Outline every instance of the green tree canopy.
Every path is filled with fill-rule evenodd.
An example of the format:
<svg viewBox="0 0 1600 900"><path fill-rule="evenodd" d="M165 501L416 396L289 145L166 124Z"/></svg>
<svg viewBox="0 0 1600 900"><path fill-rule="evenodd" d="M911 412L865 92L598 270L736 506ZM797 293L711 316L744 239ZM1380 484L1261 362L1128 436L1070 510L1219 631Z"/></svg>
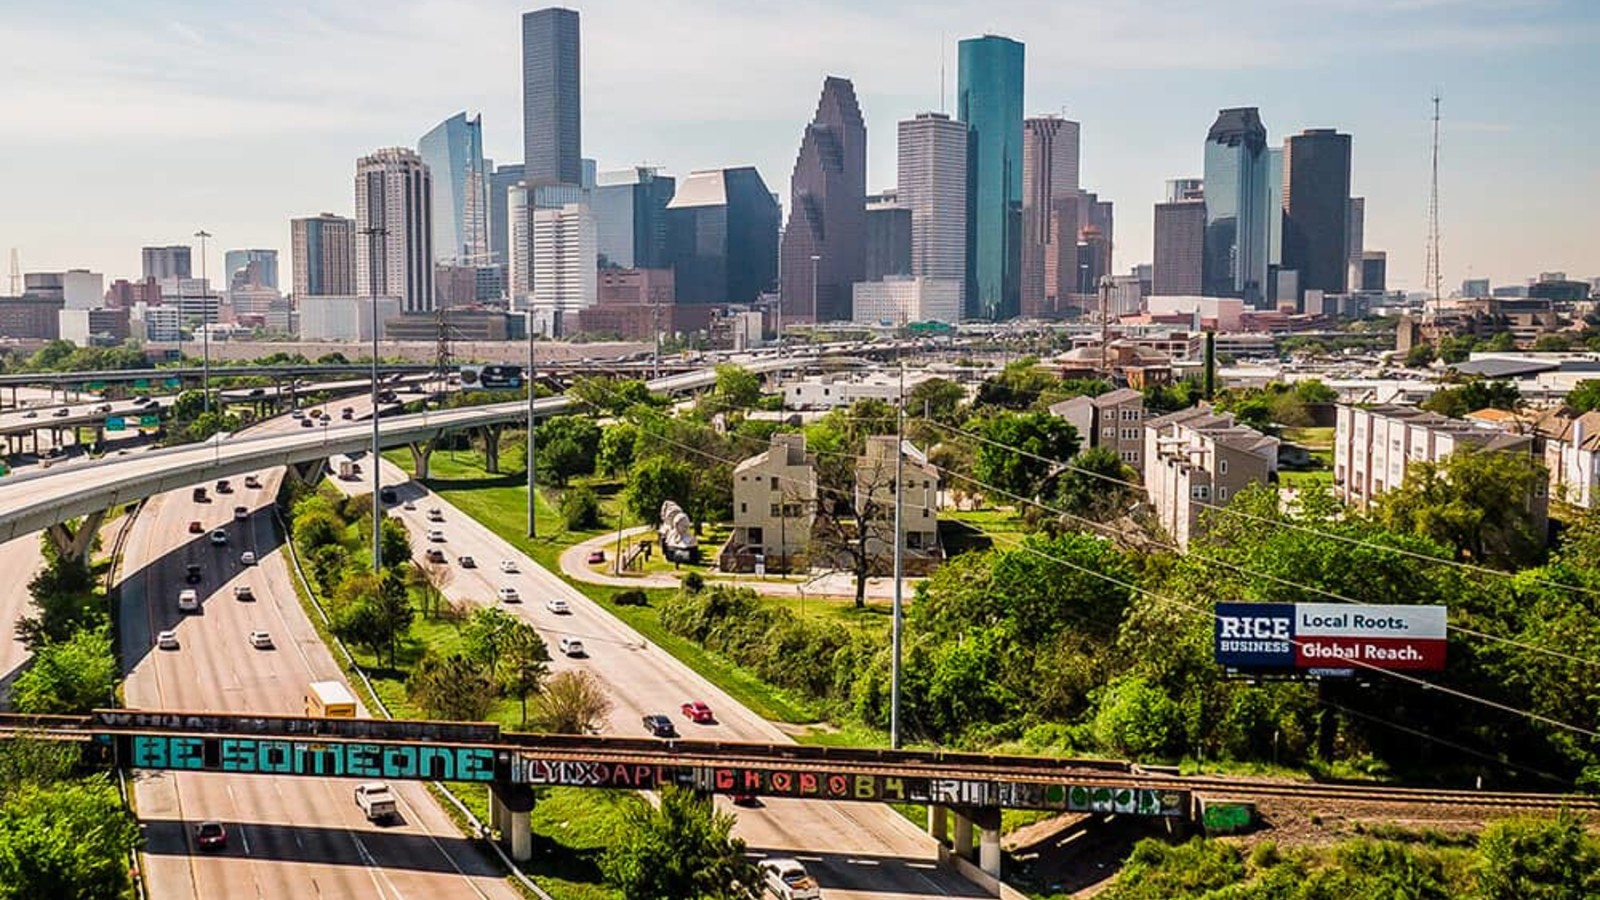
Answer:
<svg viewBox="0 0 1600 900"><path fill-rule="evenodd" d="M1077 453L1080 441L1076 429L1065 420L1048 413L1030 412L997 415L980 421L977 430L985 440L978 443L975 453L974 474L977 480L1008 493L994 498L998 502L1007 503L1016 502L1014 497L1035 498L1043 488L1046 478Z"/></svg>
<svg viewBox="0 0 1600 900"><path fill-rule="evenodd" d="M113 690L119 674L108 629L103 627L78 631L65 641L45 644L36 649L32 665L17 678L12 689L12 705L19 712L41 714L77 714L114 704Z"/></svg>
<svg viewBox="0 0 1600 900"><path fill-rule="evenodd" d="M1441 389L1420 404L1421 408L1448 416L1459 418L1481 409L1492 408L1513 411L1521 404L1520 394L1515 384L1505 380L1475 379L1458 387Z"/></svg>
<svg viewBox="0 0 1600 900"><path fill-rule="evenodd" d="M708 796L671 785L660 792L658 806L637 795L626 795L616 835L600 862L607 881L618 889L625 900L754 900L761 896L758 873L745 856L745 842L731 835L735 817L717 811Z"/></svg>
<svg viewBox="0 0 1600 900"><path fill-rule="evenodd" d="M75 898L79 900L121 900L130 890L127 859L140 839L139 825L126 812L115 789L103 776L83 781L24 786L12 793L0 807L0 900L35 900L39 898Z"/></svg>
<svg viewBox="0 0 1600 900"><path fill-rule="evenodd" d="M669 499L684 505L688 500L694 480L693 468L689 462L673 460L665 456L653 456L633 466L624 495L625 504L635 520L655 525L659 525L661 505Z"/></svg>
<svg viewBox="0 0 1600 900"><path fill-rule="evenodd" d="M1454 547L1459 558L1509 569L1537 561L1545 542L1545 535L1535 532L1538 525L1530 510L1547 483L1547 473L1541 461L1526 453L1469 448L1458 451L1440 463L1415 462L1408 466L1403 484L1377 497L1375 513L1379 521L1392 530L1424 536Z"/></svg>
<svg viewBox="0 0 1600 900"><path fill-rule="evenodd" d="M434 719L475 722L485 720L495 698L495 685L483 668L465 656L455 655L443 657L430 653L420 660L406 683L407 697Z"/></svg>

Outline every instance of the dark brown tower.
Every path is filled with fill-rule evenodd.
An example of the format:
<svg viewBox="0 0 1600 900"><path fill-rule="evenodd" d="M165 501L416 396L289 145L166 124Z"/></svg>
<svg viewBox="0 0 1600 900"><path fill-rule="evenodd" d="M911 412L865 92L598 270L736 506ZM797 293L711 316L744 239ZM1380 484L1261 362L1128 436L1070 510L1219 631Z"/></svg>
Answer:
<svg viewBox="0 0 1600 900"><path fill-rule="evenodd" d="M818 110L805 132L792 177L789 216L781 247L781 300L785 322L829 321L850 318L852 284L865 278L866 131L851 81L831 76L825 79Z"/></svg>

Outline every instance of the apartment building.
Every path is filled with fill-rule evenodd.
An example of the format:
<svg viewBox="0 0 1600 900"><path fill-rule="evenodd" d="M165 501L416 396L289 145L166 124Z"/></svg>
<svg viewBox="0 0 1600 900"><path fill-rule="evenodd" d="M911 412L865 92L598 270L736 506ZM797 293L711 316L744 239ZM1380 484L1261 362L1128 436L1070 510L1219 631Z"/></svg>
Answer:
<svg viewBox="0 0 1600 900"><path fill-rule="evenodd" d="M1223 506L1251 484L1275 482L1279 440L1235 423L1232 415L1201 406L1146 420L1144 432L1144 483L1153 508L1166 532L1185 550L1202 529L1201 516L1208 508Z"/></svg>
<svg viewBox="0 0 1600 900"><path fill-rule="evenodd" d="M754 571L758 559L768 571L785 571L806 565L805 556L812 537L817 497L815 456L806 452L804 434L774 434L769 450L742 461L733 472L734 531L718 560L723 571Z"/></svg>
<svg viewBox="0 0 1600 900"><path fill-rule="evenodd" d="M920 449L892 435L868 437L863 455L857 459L855 478L855 508L871 510L867 550L874 573L892 573L894 548L890 541L894 533L896 478L896 444L900 445L904 458L902 471L904 481L900 495L903 542L902 567L906 575L926 575L944 558L937 525L939 472Z"/></svg>
<svg viewBox="0 0 1600 900"><path fill-rule="evenodd" d="M1577 415L1568 410L1558 409L1539 416L1532 424L1543 446L1543 459L1548 470L1551 495L1579 507L1590 509L1600 505L1600 412L1588 412Z"/></svg>
<svg viewBox="0 0 1600 900"><path fill-rule="evenodd" d="M1144 395L1139 391L1122 388L1095 397L1077 396L1050 406L1050 413L1071 423L1080 435L1080 449L1103 447L1115 452L1122 461L1139 470L1142 465L1144 438Z"/></svg>

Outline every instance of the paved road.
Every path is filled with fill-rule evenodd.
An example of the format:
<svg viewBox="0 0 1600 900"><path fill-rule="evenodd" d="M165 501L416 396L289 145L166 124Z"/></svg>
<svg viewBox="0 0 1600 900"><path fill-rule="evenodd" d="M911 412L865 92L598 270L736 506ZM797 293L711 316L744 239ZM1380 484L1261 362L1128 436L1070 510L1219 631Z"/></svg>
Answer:
<svg viewBox="0 0 1600 900"><path fill-rule="evenodd" d="M187 491L157 495L146 505L127 543L123 571L123 649L130 667L124 689L129 707L303 714L303 692L308 681L339 678L338 668L301 610L266 507L276 489L277 475L262 473L263 490L245 490L236 478L237 491L194 505ZM405 823L384 828L365 821L352 800L352 780L150 772L139 775L134 792L147 840L144 866L152 897L371 898L515 898L494 861L462 837L419 783L395 784ZM207 817L223 820L230 829L230 846L220 853L199 854L191 843L191 826ZM202 565L202 615L179 615L175 602L189 561ZM189 521L229 531L229 546L215 549L203 535L188 532ZM246 635L253 629L270 630L277 644L274 650L252 649ZM154 636L161 629L177 630L179 650L154 650ZM263 558L259 566L243 567L238 562L242 549L253 549ZM253 588L254 601L236 600L232 588L243 583ZM255 510L247 520L234 521L235 504Z"/></svg>
<svg viewBox="0 0 1600 900"><path fill-rule="evenodd" d="M790 740L775 726L746 709L663 650L652 645L553 574L539 566L471 518L409 480L394 466L385 462L384 484L395 486L401 504L390 508L410 529L418 557L431 545L445 549L452 575L445 590L450 599L491 606L500 586L515 586L523 598L520 604L498 604L541 631L555 656L552 672L573 668L589 670L607 683L615 706L606 733L642 736L641 716L656 713L671 714L687 737L781 742ZM757 810L736 809L739 835L757 852L798 856L815 872L829 900L881 900L929 897L981 897L986 895L964 879L935 865L936 848L931 838L886 806L773 799ZM677 714L681 702L700 699L710 704L719 719L716 725L696 726ZM562 634L580 637L589 653L587 658L567 659L555 649ZM574 612L555 616L543 603L554 596L566 598ZM424 538L430 528L442 530L447 541L434 545ZM456 561L461 554L473 555L478 568L462 569ZM519 573L503 574L498 565L503 558L515 561ZM429 523L427 514L434 507L442 512L444 523ZM345 491L360 491L363 485L334 481ZM404 501L411 500L417 508L405 511Z"/></svg>
<svg viewBox="0 0 1600 900"><path fill-rule="evenodd" d="M0 628L5 628L5 633L0 635L0 706L8 706L10 686L30 656L25 647L16 640L14 627L16 622L31 611L28 584L36 572L44 566L39 533L34 533L0 545L0 597Z"/></svg>

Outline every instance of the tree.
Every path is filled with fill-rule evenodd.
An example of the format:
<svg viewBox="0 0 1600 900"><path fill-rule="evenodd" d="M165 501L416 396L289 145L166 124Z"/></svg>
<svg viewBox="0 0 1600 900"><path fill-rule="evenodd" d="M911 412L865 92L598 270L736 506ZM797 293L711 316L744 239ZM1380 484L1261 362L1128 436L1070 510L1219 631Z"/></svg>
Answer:
<svg viewBox="0 0 1600 900"><path fill-rule="evenodd" d="M578 486L563 491L559 500L559 510L568 531L577 531L599 528L601 524L599 500L593 489L583 486Z"/></svg>
<svg viewBox="0 0 1600 900"><path fill-rule="evenodd" d="M672 459L658 454L633 465L624 495L626 506L634 519L654 525L659 524L661 506L668 499L683 505L688 501L694 479L693 467L690 462Z"/></svg>
<svg viewBox="0 0 1600 900"><path fill-rule="evenodd" d="M738 365L725 363L717 366L715 386L708 400L707 411L712 414L754 408L759 401L761 396L761 385L759 376Z"/></svg>
<svg viewBox="0 0 1600 900"><path fill-rule="evenodd" d="M1009 364L999 373L980 384L974 405L1021 411L1030 408L1041 408L1068 396L1061 388L1061 380L1053 374L1042 368L1035 357L1026 357Z"/></svg>
<svg viewBox="0 0 1600 900"><path fill-rule="evenodd" d="M1405 366L1413 368L1426 368L1438 357L1434 348L1430 343L1416 343L1411 346L1405 357Z"/></svg>
<svg viewBox="0 0 1600 900"><path fill-rule="evenodd" d="M948 379L935 377L926 379L918 383L908 392L906 405L908 416L924 416L944 424L954 425L960 422L960 405L965 401L966 391L962 386Z"/></svg>
<svg viewBox="0 0 1600 900"><path fill-rule="evenodd" d="M499 664L501 655L510 640L509 636L519 624L519 620L498 607L477 607L471 613L461 629L466 657L487 671L494 671Z"/></svg>
<svg viewBox="0 0 1600 900"><path fill-rule="evenodd" d="M1501 380L1475 379L1455 388L1447 388L1437 391L1419 405L1424 409L1456 418L1486 408L1492 408L1514 411L1521 402L1519 390L1514 383Z"/></svg>
<svg viewBox="0 0 1600 900"><path fill-rule="evenodd" d="M1535 341L1533 350L1537 352L1564 352L1572 350L1573 336L1569 333L1551 333L1540 335Z"/></svg>
<svg viewBox="0 0 1600 900"><path fill-rule="evenodd" d="M1587 832L1582 821L1563 810L1554 821L1520 820L1493 823L1485 829L1479 840L1480 864L1475 874L1482 900L1563 900L1593 897L1600 893L1600 841Z"/></svg>
<svg viewBox="0 0 1600 900"><path fill-rule="evenodd" d="M620 475L627 471L634 461L634 449L638 440L639 428L631 422L617 422L603 428L597 456L597 467L606 474L613 477Z"/></svg>
<svg viewBox="0 0 1600 900"><path fill-rule="evenodd" d="M382 518L380 549L385 570L395 570L411 561L412 555L411 536L404 524L399 519L386 515Z"/></svg>
<svg viewBox="0 0 1600 900"><path fill-rule="evenodd" d="M453 571L449 565L443 562L428 561L422 564L413 564L406 569L406 580L408 588L415 589L423 598L423 613L431 618L438 617L445 599L445 589L453 579Z"/></svg>
<svg viewBox="0 0 1600 900"><path fill-rule="evenodd" d="M600 680L586 670L574 670L569 669L557 673L546 682L535 700L533 719L540 730L548 733L581 735L597 733L600 725L612 711L613 704Z"/></svg>
<svg viewBox="0 0 1600 900"><path fill-rule="evenodd" d="M541 474L557 486L564 486L571 477L593 473L601 438L600 428L591 420L580 416L554 416L543 421L538 427L537 440L537 463Z"/></svg>
<svg viewBox="0 0 1600 900"><path fill-rule="evenodd" d="M1057 504L1063 512L1100 522L1109 521L1123 514L1143 497L1140 491L1126 483L1138 481L1138 474L1118 458L1116 452L1104 447L1095 447L1083 451L1071 460L1071 468L1062 474L1057 485Z"/></svg>
<svg viewBox="0 0 1600 900"><path fill-rule="evenodd" d="M483 668L465 656L455 655L444 658L429 652L417 665L406 684L408 698L433 718L455 721L484 721L494 701L494 684Z"/></svg>
<svg viewBox="0 0 1600 900"><path fill-rule="evenodd" d="M24 786L12 793L0 807L0 900L32 900L36 898L74 898L78 900L120 900L130 891L127 858L140 839L139 826L122 806L116 790L103 775L80 781Z"/></svg>
<svg viewBox="0 0 1600 900"><path fill-rule="evenodd" d="M31 579L28 586L34 613L19 618L14 628L17 639L35 653L46 644L68 640L78 631L98 627L106 622L107 616L102 600L94 592L93 576L84 560L61 556L46 537L43 542L46 567Z"/></svg>
<svg viewBox="0 0 1600 900"><path fill-rule="evenodd" d="M1566 396L1565 403L1576 412L1581 413L1592 411L1600 407L1600 380L1583 380L1578 382L1572 391Z"/></svg>
<svg viewBox="0 0 1600 900"><path fill-rule="evenodd" d="M619 416L635 405L656 405L657 401L650 393L644 382L633 379L616 379L605 376L581 376L575 379L568 391L580 405L598 413Z"/></svg>
<svg viewBox="0 0 1600 900"><path fill-rule="evenodd" d="M599 863L607 881L619 889L625 900L759 900L759 874L745 856L745 843L731 834L736 817L716 810L709 796L670 785L660 792L658 807L639 795L626 796L617 833Z"/></svg>
<svg viewBox="0 0 1600 900"><path fill-rule="evenodd" d="M386 568L380 577L364 573L348 573L336 593L333 632L342 639L371 648L376 658L387 647L391 667L396 665L398 640L408 632L415 618L415 609L410 603L405 576L396 570Z"/></svg>
<svg viewBox="0 0 1600 900"><path fill-rule="evenodd" d="M1018 497L1032 499L1038 496L1045 481L1078 451L1079 439L1075 428L1068 421L1047 413L1032 412L998 415L982 421L977 429L985 440L978 442L973 468L976 479L1005 493L994 498L1001 502L1016 502Z"/></svg>
<svg viewBox="0 0 1600 900"><path fill-rule="evenodd" d="M532 626L526 623L519 622L506 636L499 663L495 671L496 681L505 694L519 700L522 726L528 725L528 697L538 693L549 673L550 656L546 643Z"/></svg>
<svg viewBox="0 0 1600 900"><path fill-rule="evenodd" d="M1140 759L1168 756L1181 745L1178 708L1164 691L1136 676L1117 681L1103 689L1093 721L1093 728L1096 739L1106 750L1129 758Z"/></svg>
<svg viewBox="0 0 1600 900"><path fill-rule="evenodd" d="M1454 547L1459 558L1514 569L1535 561L1543 548L1545 535L1537 533L1529 506L1548 480L1543 463L1526 453L1469 448L1456 451L1440 463L1418 462L1409 465L1402 485L1376 497L1375 518L1391 530L1428 537Z"/></svg>
<svg viewBox="0 0 1600 900"><path fill-rule="evenodd" d="M78 631L64 642L46 644L36 649L32 665L15 680L12 692L13 706L18 712L40 714L77 714L113 704L113 690L119 674L108 629L102 628Z"/></svg>

